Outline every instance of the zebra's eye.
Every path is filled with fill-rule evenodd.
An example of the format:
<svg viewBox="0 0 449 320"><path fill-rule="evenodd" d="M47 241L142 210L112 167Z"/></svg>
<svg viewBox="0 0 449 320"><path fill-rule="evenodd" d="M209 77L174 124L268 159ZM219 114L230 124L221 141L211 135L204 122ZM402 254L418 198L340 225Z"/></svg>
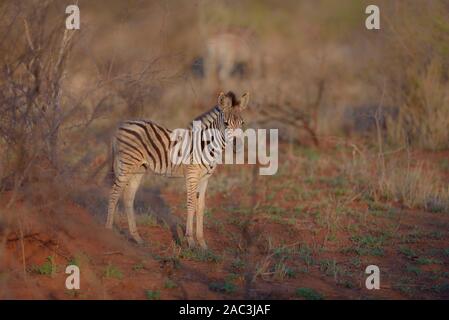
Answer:
<svg viewBox="0 0 449 320"><path fill-rule="evenodd" d="M229 126L229 122L228 121L224 121L225 126Z"/></svg>

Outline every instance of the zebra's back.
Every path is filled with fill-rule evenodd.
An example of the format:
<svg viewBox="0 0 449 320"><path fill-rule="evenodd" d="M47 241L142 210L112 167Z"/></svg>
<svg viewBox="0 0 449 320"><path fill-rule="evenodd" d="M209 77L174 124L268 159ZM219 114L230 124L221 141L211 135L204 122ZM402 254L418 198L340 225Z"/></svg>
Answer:
<svg viewBox="0 0 449 320"><path fill-rule="evenodd" d="M183 176L182 167L179 165L174 165L170 159L170 149L173 143L170 139L170 135L172 131L151 121L145 120L129 120L121 123L114 138L113 143L114 172L116 176L124 171L143 170L150 170L155 173L170 176Z"/></svg>

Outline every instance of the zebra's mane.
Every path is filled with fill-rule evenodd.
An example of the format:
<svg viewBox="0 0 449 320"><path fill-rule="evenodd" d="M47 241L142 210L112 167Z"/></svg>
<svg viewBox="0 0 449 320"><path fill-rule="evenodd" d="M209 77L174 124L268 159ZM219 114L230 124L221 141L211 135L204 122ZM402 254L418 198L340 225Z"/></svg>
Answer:
<svg viewBox="0 0 449 320"><path fill-rule="evenodd" d="M222 110L217 106L219 105L215 105L214 107L198 116L195 119L194 117L194 121L201 120L211 113L215 113L218 112L222 113ZM235 106L239 105L240 101L237 98L234 92L230 91L227 91L229 92L225 95L230 98L232 102L232 106Z"/></svg>
<svg viewBox="0 0 449 320"><path fill-rule="evenodd" d="M196 117L193 121L200 121L204 119L204 118L210 114L215 113L220 113L222 112L218 106L217 104L216 106L215 106L209 110Z"/></svg>

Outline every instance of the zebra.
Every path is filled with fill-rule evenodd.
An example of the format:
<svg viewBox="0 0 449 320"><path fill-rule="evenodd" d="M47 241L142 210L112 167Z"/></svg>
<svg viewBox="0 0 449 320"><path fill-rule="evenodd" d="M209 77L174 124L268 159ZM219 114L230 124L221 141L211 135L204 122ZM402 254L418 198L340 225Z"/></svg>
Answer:
<svg viewBox="0 0 449 320"><path fill-rule="evenodd" d="M206 40L205 65L205 76L207 81L212 81L217 80L221 83L227 81L234 76L246 76L248 72L253 73L258 65L258 56L254 54L255 51L259 52L256 43L254 34L249 29L242 29L228 30L224 32L220 32L212 35Z"/></svg>
<svg viewBox="0 0 449 320"><path fill-rule="evenodd" d="M207 249L207 245L204 239L203 228L203 219L205 204L205 194L210 176L216 170L217 163L212 161L202 161L191 163L179 163L171 161L170 152L178 141L172 141L171 135L173 131L149 120L128 120L120 124L113 138L112 145L112 164L114 176L114 181L110 192L106 225L107 229L112 229L115 209L123 193L124 208L127 216L130 234L139 245L143 243L136 226L133 204L135 196L143 176L148 171L172 177L184 177L187 194L187 219L185 236L188 242L189 247L195 247L195 241L193 235L193 220L196 213L196 238L202 249ZM195 121L200 121L202 129L215 129L219 134L217 142L223 151L225 146L240 130L244 124L241 113L247 107L249 99L249 92L243 94L239 101L233 91L226 93L220 92L216 106L196 118L190 124L187 130L192 130ZM189 156L192 156L193 148L189 148Z"/></svg>

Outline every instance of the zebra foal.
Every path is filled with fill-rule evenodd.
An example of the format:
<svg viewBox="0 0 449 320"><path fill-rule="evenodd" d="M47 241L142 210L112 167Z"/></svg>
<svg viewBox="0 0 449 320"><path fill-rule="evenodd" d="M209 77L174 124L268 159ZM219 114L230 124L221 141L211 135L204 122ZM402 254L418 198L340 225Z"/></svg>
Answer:
<svg viewBox="0 0 449 320"><path fill-rule="evenodd" d="M123 195L124 208L127 216L131 236L138 244L143 242L137 230L133 206L135 196L143 176L148 171L172 177L184 177L187 191L187 219L185 235L190 247L196 246L193 234L194 217L196 214L196 237L202 249L207 249L203 231L203 219L205 204L205 194L209 178L215 170L217 165L216 161L208 161L203 158L199 161L175 162L171 161L171 152L179 141L171 141L173 130L165 128L151 121L143 120L130 120L122 123L119 127L112 141L112 151L114 182L110 193L106 228L112 229L115 211L119 198ZM195 119L189 126L187 130L192 132L195 121L200 122L202 130L212 129L219 133L214 139L215 147L224 151L225 146L236 135L233 130L242 128L244 122L241 114L248 104L250 94L244 93L239 101L232 91L225 94L220 92L217 105ZM194 151L193 147L189 145L186 154L188 160L192 160Z"/></svg>

